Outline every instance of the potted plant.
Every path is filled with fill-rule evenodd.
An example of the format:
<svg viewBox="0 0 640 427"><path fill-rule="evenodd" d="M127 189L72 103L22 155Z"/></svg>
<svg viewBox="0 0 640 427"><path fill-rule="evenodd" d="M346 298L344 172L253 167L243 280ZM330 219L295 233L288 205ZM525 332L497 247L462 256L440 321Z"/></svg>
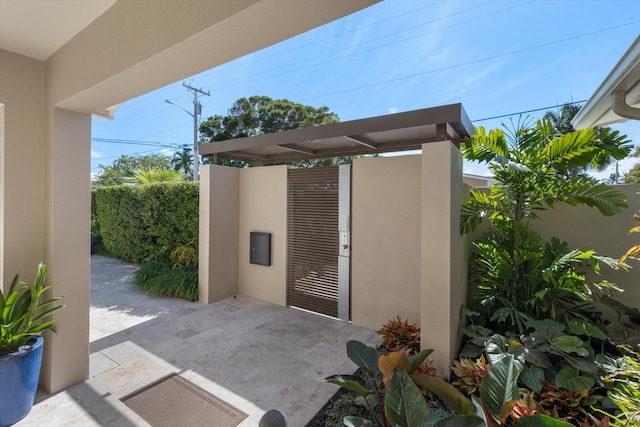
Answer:
<svg viewBox="0 0 640 427"><path fill-rule="evenodd" d="M47 298L43 296L52 286L45 286L46 265L40 262L36 278L33 284L18 281L17 274L5 294L0 286L0 426L11 425L26 416L32 408L37 387L42 357L43 338L41 336L42 331L47 330L55 331L54 326L55 320L44 319L63 307L62 305L53 306L61 297Z"/></svg>

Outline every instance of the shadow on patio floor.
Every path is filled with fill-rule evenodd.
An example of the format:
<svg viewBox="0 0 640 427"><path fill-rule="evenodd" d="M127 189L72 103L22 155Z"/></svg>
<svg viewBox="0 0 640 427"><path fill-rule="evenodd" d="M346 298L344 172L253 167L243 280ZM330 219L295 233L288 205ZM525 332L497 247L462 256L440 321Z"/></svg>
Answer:
<svg viewBox="0 0 640 427"><path fill-rule="evenodd" d="M348 340L355 339L375 345L378 341L374 332L345 322L241 296L206 305L174 299L151 297L132 287L131 275L137 267L95 254L92 258L92 280L90 322L90 379L53 396L40 395L31 413L18 426L100 425L143 426L149 425L123 404L119 399L171 373L175 372L248 414L240 426L255 426L265 411L276 408L285 413L291 426L303 426L338 388L321 381L328 375L352 371L355 367L346 356L345 345Z"/></svg>

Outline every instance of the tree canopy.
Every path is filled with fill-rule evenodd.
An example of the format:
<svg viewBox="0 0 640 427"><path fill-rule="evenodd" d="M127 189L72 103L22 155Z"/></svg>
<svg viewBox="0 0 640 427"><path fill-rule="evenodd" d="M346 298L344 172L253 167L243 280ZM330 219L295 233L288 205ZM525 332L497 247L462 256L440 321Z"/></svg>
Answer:
<svg viewBox="0 0 640 427"><path fill-rule="evenodd" d="M234 102L226 116L215 115L202 122L200 126L201 143L208 143L226 140L272 133L339 122L339 116L335 113L330 111L327 106L317 107L296 103L286 99L275 99L265 96L252 96L248 98L241 98ZM296 164L303 167L333 165L350 163L353 157L342 157L333 159L321 159L298 162ZM223 164L230 166L247 167L246 162L227 161Z"/></svg>
<svg viewBox="0 0 640 427"><path fill-rule="evenodd" d="M266 96L252 96L248 98L241 98L234 102L226 116L217 115L210 117L200 125L200 136L205 143L258 135L314 126L323 124L339 122L338 115L330 111L328 107L324 106L318 108L293 102L285 99L275 100Z"/></svg>

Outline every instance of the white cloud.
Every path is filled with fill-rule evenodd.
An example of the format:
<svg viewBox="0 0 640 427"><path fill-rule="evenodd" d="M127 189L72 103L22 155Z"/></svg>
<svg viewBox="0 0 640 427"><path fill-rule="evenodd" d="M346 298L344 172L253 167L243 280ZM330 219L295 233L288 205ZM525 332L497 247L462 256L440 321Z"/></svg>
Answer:
<svg viewBox="0 0 640 427"><path fill-rule="evenodd" d="M391 114L394 114L398 112L398 108L396 107L392 107L387 111Z"/></svg>
<svg viewBox="0 0 640 427"><path fill-rule="evenodd" d="M98 152L100 151L91 150L91 158L100 158L102 157L102 153Z"/></svg>

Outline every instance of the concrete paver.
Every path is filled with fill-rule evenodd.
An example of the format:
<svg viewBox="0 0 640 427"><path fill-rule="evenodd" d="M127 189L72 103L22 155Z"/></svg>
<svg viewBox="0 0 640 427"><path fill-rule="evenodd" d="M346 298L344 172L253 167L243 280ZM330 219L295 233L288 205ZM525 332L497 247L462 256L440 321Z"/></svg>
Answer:
<svg viewBox="0 0 640 427"><path fill-rule="evenodd" d="M373 331L326 317L242 296L233 297L211 304L193 303L177 299L151 297L133 287L131 278L136 267L110 258L94 255L92 259L92 279L90 321L90 379L55 395L38 394L33 411L16 426L149 426L146 422L122 403L121 398L172 373L177 373L250 415L240 426L257 426L261 416L269 409L278 409L286 413L291 427L303 426L338 388L334 385L322 383L323 377L356 369L346 356L345 343L352 338L374 345L380 341Z"/></svg>

